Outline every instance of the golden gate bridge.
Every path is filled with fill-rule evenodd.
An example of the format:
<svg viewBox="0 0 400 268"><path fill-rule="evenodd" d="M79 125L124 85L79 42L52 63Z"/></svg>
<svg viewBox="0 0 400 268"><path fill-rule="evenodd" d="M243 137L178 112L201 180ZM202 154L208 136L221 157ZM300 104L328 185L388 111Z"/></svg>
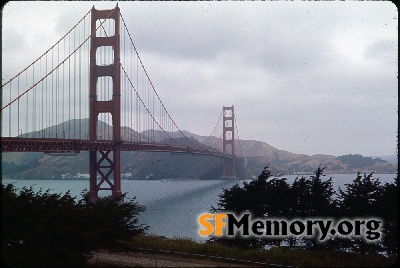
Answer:
<svg viewBox="0 0 400 268"><path fill-rule="evenodd" d="M222 152L212 147L203 145L186 136L177 125L164 105L153 84L138 53L118 5L112 10L98 10L94 7L88 12L70 30L42 55L17 74L11 77L1 86L2 94L2 129L1 152L41 152L59 155L89 151L90 198L97 199L99 190L109 190L114 197L121 195L121 151L168 152L209 155L223 158L223 177L236 178L235 158L235 121L234 106L223 107L216 126L210 136L214 133L222 115Z"/></svg>

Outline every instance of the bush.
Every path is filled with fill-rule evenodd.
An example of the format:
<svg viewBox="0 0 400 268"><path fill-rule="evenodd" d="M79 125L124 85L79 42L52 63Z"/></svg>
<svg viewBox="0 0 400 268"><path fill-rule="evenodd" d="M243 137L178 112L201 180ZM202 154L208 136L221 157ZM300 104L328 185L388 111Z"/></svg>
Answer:
<svg viewBox="0 0 400 268"><path fill-rule="evenodd" d="M100 247L117 248L121 245L118 241L128 239L143 232L146 228L138 224L136 217L137 213L135 200L122 201L125 195L115 199L111 198L103 198L94 203L91 202L87 194L83 194L83 198L75 203L75 197L71 197L69 192L63 195L40 191L35 193L32 188L23 188L18 194L12 183L6 186L2 185L2 251L3 261L9 266L83 266L93 250Z"/></svg>

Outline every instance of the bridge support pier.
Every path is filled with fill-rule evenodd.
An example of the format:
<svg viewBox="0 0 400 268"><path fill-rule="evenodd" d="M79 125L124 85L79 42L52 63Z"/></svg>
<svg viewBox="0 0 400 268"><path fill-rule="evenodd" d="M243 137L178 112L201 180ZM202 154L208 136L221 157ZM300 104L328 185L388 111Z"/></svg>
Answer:
<svg viewBox="0 0 400 268"><path fill-rule="evenodd" d="M228 107L223 106L223 154L231 154L233 158L224 158L223 165L223 179L236 179L235 155L235 149L234 126L234 106Z"/></svg>
<svg viewBox="0 0 400 268"><path fill-rule="evenodd" d="M100 113L111 113L113 126L112 132L113 140L113 147L108 151L90 151L89 167L90 171L90 197L93 201L98 198L98 192L101 190L111 190L112 196L117 197L121 195L121 165L120 161L121 145L121 126L120 79L120 11L117 5L113 10L97 10L93 7L91 11L91 30L90 69L90 77L89 132L89 139L92 143L98 141L97 136L97 127L98 117ZM113 83L112 90L112 100L97 100L98 90L102 90L97 83L99 77L108 77L112 78ZM114 63L110 65L96 65L96 54L98 47L112 46ZM110 36L97 36L98 31L95 24L98 20L102 23L109 19L114 21L114 35ZM108 185L103 186L104 182Z"/></svg>
<svg viewBox="0 0 400 268"><path fill-rule="evenodd" d="M111 190L113 197L117 197L122 194L121 190L120 173L120 152L119 148L112 151L89 151L90 171L90 198L95 201L98 197L98 192L101 190ZM101 178L99 182L97 178ZM103 186L104 183L107 186Z"/></svg>

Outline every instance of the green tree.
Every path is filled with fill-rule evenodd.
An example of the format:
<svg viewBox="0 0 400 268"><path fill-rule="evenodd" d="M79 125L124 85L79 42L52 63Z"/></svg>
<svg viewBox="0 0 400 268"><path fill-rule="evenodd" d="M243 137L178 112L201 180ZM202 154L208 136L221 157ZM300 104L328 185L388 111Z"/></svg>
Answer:
<svg viewBox="0 0 400 268"><path fill-rule="evenodd" d="M295 217L306 218L325 218L329 216L333 216L335 214L336 204L334 197L335 192L333 189L333 182L331 177L326 180L322 180L324 169L319 166L315 172L315 174L309 178L302 177L300 178L296 178L290 188L289 201L290 199L290 210L289 217L291 218ZM289 238L290 245L294 246L295 244L300 242L314 249L323 249L328 247L331 243L316 241L315 239L303 238L293 239L295 238Z"/></svg>
<svg viewBox="0 0 400 268"><path fill-rule="evenodd" d="M294 217L304 218L308 217L310 214L311 200L310 195L311 191L310 180L303 176L300 178L297 177L290 187L290 192L287 197L289 201L289 205L290 209L288 214L288 218L296 218ZM288 240L289 246L293 247L300 244L300 243L304 243L304 238L298 237L289 237Z"/></svg>
<svg viewBox="0 0 400 268"><path fill-rule="evenodd" d="M272 218L288 218L290 207L290 188L286 181L286 178L271 178L270 172L266 166L261 174L256 180L244 184L244 189L249 197L249 201L247 203L247 210L252 212L253 218L263 218L267 217ZM263 238L258 240L258 246L262 247L266 245L275 246L279 246L286 239L276 238Z"/></svg>
<svg viewBox="0 0 400 268"><path fill-rule="evenodd" d="M339 186L339 216L349 218L371 217L374 218L380 217L382 208L379 202L382 198L383 192L383 188L379 180L373 178L373 173L362 176L359 171L354 181L350 184L345 184L345 188L344 192ZM352 237L340 241L343 247L350 247L353 251L362 253L375 252L380 250L379 243L370 243L362 239Z"/></svg>
<svg viewBox="0 0 400 268"><path fill-rule="evenodd" d="M223 211L235 212L238 216L244 212L250 212L253 218L273 217L280 218L287 216L289 209L289 203L288 198L289 190L289 186L284 178L272 178L267 166L265 168L257 179L250 182L244 182L242 187L236 184L231 189L223 189L223 193L219 195L220 199L218 204L218 208L212 208L212 212ZM213 237L209 241L242 248L262 248L267 245L280 245L283 240L281 239L270 239L248 238L238 237L234 239L219 238Z"/></svg>
<svg viewBox="0 0 400 268"><path fill-rule="evenodd" d="M215 213L224 211L225 212L233 212L238 215L242 214L244 212L248 211L252 198L246 190L237 184L228 189L223 189L223 192L219 195L220 199L217 208L212 207L211 211ZM257 248L261 247L260 242L256 239L244 239L241 237L237 237L233 239L229 238L218 238L212 235L208 242L211 243L217 243L222 244L228 246L232 246L237 247L242 249Z"/></svg>
<svg viewBox="0 0 400 268"><path fill-rule="evenodd" d="M119 241L127 239L144 231L145 227L137 224L137 213L136 204L133 199L122 203L124 196L116 199L110 198L101 198L95 203L90 202L88 195L76 202L69 192L63 195L40 191L35 193L32 188L24 188L18 193L13 185L2 186L2 251L3 261L9 266L84 266L87 258L91 256L91 252L99 247L115 248L120 246Z"/></svg>
<svg viewBox="0 0 400 268"><path fill-rule="evenodd" d="M216 208L212 207L212 211L215 212L223 210L224 211L231 211L240 214L245 211L246 211L248 207L246 204L249 202L247 192L237 184L234 184L230 189L226 189L224 188L222 193L218 196L220 197L218 204L218 208Z"/></svg>
<svg viewBox="0 0 400 268"><path fill-rule="evenodd" d="M290 201L290 217L297 217L304 218L310 215L311 200L310 197L311 190L310 189L310 181L306 179L307 178L303 176L300 178L297 177L290 187L290 193L289 197Z"/></svg>
<svg viewBox="0 0 400 268"><path fill-rule="evenodd" d="M267 217L287 219L299 218L303 219L312 218L324 219L328 217L338 220L342 218L352 219L369 217L382 219L384 223L383 228L384 237L382 243L370 243L363 239L355 237L339 237L331 238L324 242L317 241L318 237L312 238L303 237L298 238L290 237L286 240L270 239L262 239L237 237L236 239L216 238L211 238L210 241L246 248L263 248L267 245L281 245L284 240L292 246L300 244L312 249L349 250L362 253L375 253L385 250L389 256L397 252L397 204L398 178L395 183L387 183L382 186L378 179L373 179L373 173L363 176L359 173L353 182L345 185L345 190L339 189L338 197L335 198L333 187L333 178L323 179L324 168L318 167L314 175L309 178L304 177L298 178L289 187L284 178L271 178L269 170L265 168L260 176L255 180L247 183L243 183L242 187L237 184L229 189L224 189L218 204L218 208L213 208L213 212L222 211L228 211L240 214L246 211L251 212L253 217Z"/></svg>
<svg viewBox="0 0 400 268"><path fill-rule="evenodd" d="M309 216L316 217L322 217L333 216L336 205L336 201L335 203L334 196L335 192L333 188L333 181L332 177L326 180L322 180L323 175L324 177L323 170L326 168L321 168L321 165L315 172L315 176L310 176L310 199L307 203L310 205L309 210Z"/></svg>
<svg viewBox="0 0 400 268"><path fill-rule="evenodd" d="M377 201L382 195L383 191L383 187L378 179L373 178L373 173L361 175L360 172L358 172L355 180L350 184L345 184L345 188L344 192L339 186L339 203L342 216L347 217L361 217L376 216L379 212L379 205Z"/></svg>
<svg viewBox="0 0 400 268"><path fill-rule="evenodd" d="M397 254L398 244L398 186L399 178L397 177L393 183L384 183L383 188L382 195L379 196L377 200L378 208L378 214L384 222L383 229L383 237L382 244L388 256Z"/></svg>

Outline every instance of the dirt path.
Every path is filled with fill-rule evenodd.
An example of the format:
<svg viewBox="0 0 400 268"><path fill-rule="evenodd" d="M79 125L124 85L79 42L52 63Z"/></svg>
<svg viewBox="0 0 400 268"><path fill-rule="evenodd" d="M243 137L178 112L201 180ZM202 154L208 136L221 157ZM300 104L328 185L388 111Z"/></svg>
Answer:
<svg viewBox="0 0 400 268"><path fill-rule="evenodd" d="M89 262L89 267L254 267L254 264L249 265L238 263L222 261L216 259L187 257L163 254L158 254L123 252L116 252L100 251L95 253L93 257Z"/></svg>

